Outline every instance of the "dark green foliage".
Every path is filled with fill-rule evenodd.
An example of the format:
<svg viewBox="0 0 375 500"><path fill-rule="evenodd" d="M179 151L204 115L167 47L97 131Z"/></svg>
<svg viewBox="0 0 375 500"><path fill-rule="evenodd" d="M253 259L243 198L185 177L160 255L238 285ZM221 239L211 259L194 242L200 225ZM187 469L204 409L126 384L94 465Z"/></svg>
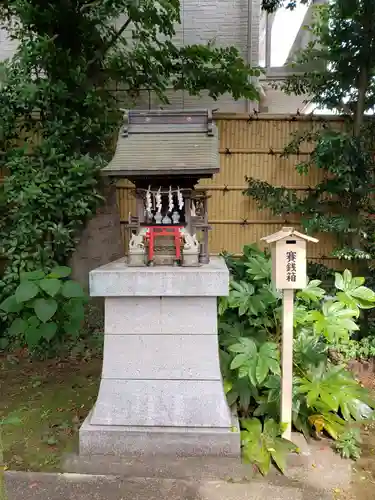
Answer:
<svg viewBox="0 0 375 500"><path fill-rule="evenodd" d="M317 69L290 78L280 86L288 93L309 96L309 101L319 108L329 110L342 116L343 124L341 129L334 129L332 122L323 120L313 122L312 129L293 136L285 148L283 156L298 155L302 149L311 151L306 160L297 162L296 168L299 174L303 175L316 168L322 171L323 180L303 193L280 186L273 186L258 179L248 178L248 188L246 194L256 199L260 206L269 208L276 214L287 216L292 213L300 215L303 228L309 233L329 233L335 235L336 243L332 256L342 259L359 261L361 274L369 276L369 261L375 257L374 233L374 223L375 207L374 203L375 167L373 151L374 123L372 117L365 117L366 113L373 110L375 103L375 90L373 72L375 65L375 3L371 0L334 0L326 5L320 5L316 12L315 24L310 29L314 39L295 61Z"/></svg>
<svg viewBox="0 0 375 500"><path fill-rule="evenodd" d="M262 0L262 9L270 13L274 12L279 8L283 7L292 10L300 3L301 4L308 4L310 0Z"/></svg>
<svg viewBox="0 0 375 500"><path fill-rule="evenodd" d="M81 286L76 282L69 279L71 269L64 266L54 267L50 273L35 271L23 272L14 294L6 298L0 305L1 314L6 317L10 326L6 331L4 337L0 337L0 348L17 345L22 346L26 344L31 351L44 344L54 344L63 342L69 337L77 338L83 323L84 317L84 305L86 301L86 297Z"/></svg>
<svg viewBox="0 0 375 500"><path fill-rule="evenodd" d="M242 257L238 259L225 255L232 277L229 297L219 299L219 336L222 369L228 401L231 406L236 406L242 423L244 456L257 465L262 472L266 472L272 459L282 468L275 457L262 451L257 454L251 433L257 432L256 442L272 439L264 436L266 426L274 426L268 420L279 421L280 395L280 358L279 349L281 329L281 295L272 287L270 257L253 246L246 246ZM350 423L368 418L372 415L374 404L367 393L343 367L331 364L328 354L329 350L349 341L352 334L360 329L357 322L361 309L375 306L375 293L363 285L363 278L354 278L347 269L343 274L335 273L335 293L328 297L319 280L311 280L305 289L296 293L294 324L294 367L293 424L296 429L307 435L325 432L336 440L343 434ZM272 433L273 437L280 446L279 450L285 453L289 450L287 443L278 441L280 433ZM272 448L268 441L268 448Z"/></svg>
<svg viewBox="0 0 375 500"><path fill-rule="evenodd" d="M337 345L335 349L335 354L338 354L343 361L349 361L355 359L364 360L368 360L375 357L375 333L373 329L366 336L358 340L356 339L350 339L348 342Z"/></svg>
<svg viewBox="0 0 375 500"><path fill-rule="evenodd" d="M39 269L50 270L53 266L66 264L76 245L86 221L93 216L102 200L99 172L104 163L110 159L114 143L114 134L120 122L118 95L113 91L118 84L123 90L123 105L132 106L141 89L146 88L156 93L163 103L167 103L166 89L185 89L196 96L205 88L213 99L228 91L236 98L245 97L252 100L257 98L257 92L249 77L260 73L258 69L248 67L234 47L220 48L213 44L177 47L172 40L180 15L179 0L157 1L110 0L87 2L79 0L59 0L51 2L11 0L0 3L0 20L7 28L11 36L20 40L16 55L2 66L0 96L0 166L6 169L5 183L0 193L0 254L6 258L6 270L0 281L0 297L4 299L13 293L21 272Z"/></svg>

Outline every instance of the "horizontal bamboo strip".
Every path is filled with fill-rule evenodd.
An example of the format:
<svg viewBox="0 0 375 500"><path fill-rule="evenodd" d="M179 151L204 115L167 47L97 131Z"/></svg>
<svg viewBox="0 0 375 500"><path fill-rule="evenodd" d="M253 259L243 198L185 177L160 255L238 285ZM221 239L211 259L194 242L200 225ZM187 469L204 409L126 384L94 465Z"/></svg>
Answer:
<svg viewBox="0 0 375 500"><path fill-rule="evenodd" d="M285 219L271 220L263 221L265 220L251 220L244 219L240 220L209 220L209 224L231 224L243 226L246 226L254 224L256 225L258 224L262 225L277 224L293 223L295 224L299 223L298 220Z"/></svg>
<svg viewBox="0 0 375 500"><path fill-rule="evenodd" d="M283 149L279 149L275 150L271 148L267 149L261 149L239 148L222 148L218 150L220 154L230 155L233 154L239 154L272 155L281 155L285 152ZM311 153L308 151L302 151L295 155L290 156L303 156L303 155L307 156Z"/></svg>
<svg viewBox="0 0 375 500"><path fill-rule="evenodd" d="M305 122L323 122L328 121L332 122L345 123L345 118L332 115L322 115L300 114L287 114L249 113L240 113L218 112L213 112L214 119L222 121L234 120L235 121L280 121L284 122L288 121Z"/></svg>
<svg viewBox="0 0 375 500"><path fill-rule="evenodd" d="M198 186L194 189L198 192L213 191L243 191L247 189L248 185L237 186L225 185L212 185L208 184L204 186ZM120 180L117 184L117 188L131 191L135 191L135 186L131 185L122 184ZM288 188L298 191L305 191L309 188L305 186L288 186Z"/></svg>
<svg viewBox="0 0 375 500"><path fill-rule="evenodd" d="M345 264L346 262L336 258L329 257L325 257L325 256L317 258L317 257L307 255L307 260L310 261L322 261L326 262L329 261L333 264L329 267L335 267L336 264L337 268L340 264ZM243 256L243 253L234 253L236 252L230 254L234 256L235 257L239 257ZM211 252L211 255L216 256L220 255L223 252Z"/></svg>
<svg viewBox="0 0 375 500"><path fill-rule="evenodd" d="M213 225L218 224L218 225L223 224L233 224L243 226L254 224L258 224L262 225L286 223L291 224L289 223L299 224L298 220L285 219L264 221L262 220L250 220L244 219L242 220L209 220L208 223ZM120 219L121 224L125 224L128 223L128 219Z"/></svg>

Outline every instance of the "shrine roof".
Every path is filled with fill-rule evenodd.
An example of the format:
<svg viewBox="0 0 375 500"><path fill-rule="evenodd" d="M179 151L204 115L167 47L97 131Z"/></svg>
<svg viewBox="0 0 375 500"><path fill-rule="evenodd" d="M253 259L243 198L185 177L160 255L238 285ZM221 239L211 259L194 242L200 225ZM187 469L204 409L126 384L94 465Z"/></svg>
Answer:
<svg viewBox="0 0 375 500"><path fill-rule="evenodd" d="M120 130L115 153L111 161L101 172L105 175L124 177L128 177L160 175L185 175L210 176L219 171L219 150L218 131L216 126L213 122L211 112L207 110L154 110L152 111L126 111L124 115L124 122Z"/></svg>
<svg viewBox="0 0 375 500"><path fill-rule="evenodd" d="M315 238L299 232L292 227L283 227L281 230L268 236L267 236L260 239L268 244L274 243L288 237L295 236L293 237L299 238L306 241L311 242L317 243L319 240Z"/></svg>

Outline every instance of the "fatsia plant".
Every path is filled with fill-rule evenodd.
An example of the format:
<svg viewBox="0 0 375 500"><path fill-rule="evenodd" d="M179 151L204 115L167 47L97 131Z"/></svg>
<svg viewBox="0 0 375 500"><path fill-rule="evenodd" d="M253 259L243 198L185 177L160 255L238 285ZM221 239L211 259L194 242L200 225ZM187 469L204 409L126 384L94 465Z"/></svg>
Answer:
<svg viewBox="0 0 375 500"><path fill-rule="evenodd" d="M362 277L353 278L352 274L349 270L345 270L343 274L335 273L335 286L339 291L337 294L338 299L342 302L346 304L352 309L356 310L358 317L361 309L370 309L374 307L374 302L375 292L364 286L365 279Z"/></svg>
<svg viewBox="0 0 375 500"><path fill-rule="evenodd" d="M263 426L260 420L253 418L251 419L243 419L241 422L242 427L241 436L243 447L243 455L245 460L254 464L258 467L262 474L266 475L269 471L272 462L274 462L279 469L284 473L286 466L286 457L289 452L296 450L296 446L281 437L282 430L278 424L272 419L265 419Z"/></svg>
<svg viewBox="0 0 375 500"><path fill-rule="evenodd" d="M270 342L263 343L258 347L255 341L251 338L241 338L239 344L234 344L229 347L230 351L236 354L231 363L230 368L233 370L239 368L238 377L249 377L251 383L255 386L262 384L270 373L276 374L280 374L280 368L278 347L277 344Z"/></svg>
<svg viewBox="0 0 375 500"><path fill-rule="evenodd" d="M375 293L364 286L364 280L352 276L348 270L342 274L336 273L335 293L328 296L319 280L311 280L305 289L296 293L294 324L294 360L293 423L295 428L306 435L325 432L334 439L340 439L352 422L366 419L372 416L374 404L368 394L343 367L332 366L328 358L328 348L347 341L359 328L357 322L361 308L375 307ZM244 248L244 255L236 261L233 257L226 256L232 275L230 295L219 304L219 334L222 368L228 402L232 406L236 406L240 417L245 420L259 418L261 422L250 424L252 432L261 433L267 419L279 420L281 386L279 345L280 337L280 295L272 288L270 274L269 257L251 245ZM268 464L273 454L263 453L257 457L253 449L248 454L256 464L260 459ZM244 429L244 453L251 439ZM263 265L264 273L259 271ZM269 292L265 297L264 290Z"/></svg>

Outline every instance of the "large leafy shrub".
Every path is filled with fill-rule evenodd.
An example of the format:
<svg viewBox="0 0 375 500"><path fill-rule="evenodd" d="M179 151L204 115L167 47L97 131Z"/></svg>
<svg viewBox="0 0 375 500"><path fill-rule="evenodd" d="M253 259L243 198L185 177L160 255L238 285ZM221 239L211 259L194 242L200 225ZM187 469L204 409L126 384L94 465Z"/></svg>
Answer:
<svg viewBox="0 0 375 500"><path fill-rule="evenodd" d="M1 339L0 349L6 347L10 344L26 345L32 350L41 344L62 341L68 336L77 336L82 325L84 317L84 305L86 298L83 290L80 284L72 280L68 279L71 272L70 267L60 266L47 273L41 270L21 273L20 281L14 293L5 299L0 305L0 309L7 318L10 325Z"/></svg>
<svg viewBox="0 0 375 500"><path fill-rule="evenodd" d="M0 100L1 107L0 124L0 166L5 172L4 188L0 196L0 206L7 206L0 219L0 254L5 255L7 264L4 277L0 282L0 301L13 292L20 272L66 264L74 249L84 224L92 217L102 200L98 173L103 164L109 160L113 152L114 136L121 119L120 106L132 107L141 91L147 89L163 103L168 104L169 88L197 95L206 90L213 99L228 92L235 98L257 99L258 91L249 77L261 72L245 63L236 47L219 47L214 44L177 46L174 42L175 28L180 22L180 0L143 0L137 3L130 0L83 1L71 0L44 2L37 0L11 0L0 3L0 22L11 38L20 41L14 56L1 65ZM122 92L113 92L119 86Z"/></svg>
<svg viewBox="0 0 375 500"><path fill-rule="evenodd" d="M296 293L294 324L294 365L293 426L306 435L324 432L338 440L346 431L351 422L370 417L374 406L367 393L344 367L332 365L327 352L339 343L347 343L353 333L359 329L358 319L362 311L375 306L375 293L364 285L364 278L354 278L347 269L343 274L335 273L335 294L327 295L319 280L311 280L305 289ZM256 462L262 472L267 470L270 457L262 453L263 462L259 463L259 456L255 457L251 447L252 440L246 438L248 419L259 417L264 423L264 427L269 419L280 421L280 355L279 350L281 330L281 295L273 286L271 280L271 263L269 255L252 246L246 246L242 257L238 259L225 255L231 274L230 295L219 300L219 335L221 360L226 392L229 404L237 407L245 434L243 441L244 455ZM259 424L251 424L251 428L259 429Z"/></svg>

